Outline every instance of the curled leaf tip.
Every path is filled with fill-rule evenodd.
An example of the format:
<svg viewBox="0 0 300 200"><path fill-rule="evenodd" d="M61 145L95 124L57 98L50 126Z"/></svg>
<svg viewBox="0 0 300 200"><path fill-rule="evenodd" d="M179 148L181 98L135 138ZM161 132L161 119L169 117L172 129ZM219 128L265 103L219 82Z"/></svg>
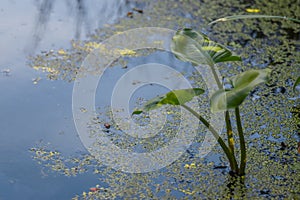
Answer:
<svg viewBox="0 0 300 200"><path fill-rule="evenodd" d="M136 110L132 112L132 115L137 115L142 113L144 111L140 110Z"/></svg>

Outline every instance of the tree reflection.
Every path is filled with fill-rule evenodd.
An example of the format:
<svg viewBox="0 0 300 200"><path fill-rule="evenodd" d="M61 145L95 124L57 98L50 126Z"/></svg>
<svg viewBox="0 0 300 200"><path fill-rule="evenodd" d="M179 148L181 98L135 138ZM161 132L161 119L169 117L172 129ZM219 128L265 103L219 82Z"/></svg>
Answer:
<svg viewBox="0 0 300 200"><path fill-rule="evenodd" d="M39 6L39 12L37 17L37 21L34 28L34 31L32 45L32 51L34 51L36 47L37 47L43 36L47 26L53 6L55 0L43 0Z"/></svg>
<svg viewBox="0 0 300 200"><path fill-rule="evenodd" d="M74 20L74 27L75 25L74 35L75 39L80 39L81 35L83 31L90 35L92 27L95 29L100 27L105 23L113 23L120 17L125 15L127 10L132 7L132 3L128 0L103 0L99 1L93 0L64 0L67 10L69 14ZM51 13L54 11L56 0L38 0L34 3L36 3L38 11L36 18L36 22L34 28L33 38L32 45L30 49L34 51L41 41L44 35L47 30L47 27L51 17Z"/></svg>

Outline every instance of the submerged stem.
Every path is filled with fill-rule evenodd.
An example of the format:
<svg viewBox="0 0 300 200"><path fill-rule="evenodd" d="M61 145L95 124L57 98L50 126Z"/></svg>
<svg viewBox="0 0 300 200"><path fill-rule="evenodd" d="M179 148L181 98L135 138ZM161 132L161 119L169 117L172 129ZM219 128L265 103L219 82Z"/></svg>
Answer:
<svg viewBox="0 0 300 200"><path fill-rule="evenodd" d="M210 123L199 114L191 108L188 106L184 104L180 105L196 117L208 128L215 138L220 145L222 149L226 155L230 163L231 169L232 170L235 172L239 171L238 170L238 167L234 154L232 154L232 153L216 130L210 125Z"/></svg>
<svg viewBox="0 0 300 200"><path fill-rule="evenodd" d="M246 160L246 148L244 136L240 115L239 107L236 107L235 110L236 120L238 133L240 142L241 154L240 170L239 175L243 175L245 174Z"/></svg>

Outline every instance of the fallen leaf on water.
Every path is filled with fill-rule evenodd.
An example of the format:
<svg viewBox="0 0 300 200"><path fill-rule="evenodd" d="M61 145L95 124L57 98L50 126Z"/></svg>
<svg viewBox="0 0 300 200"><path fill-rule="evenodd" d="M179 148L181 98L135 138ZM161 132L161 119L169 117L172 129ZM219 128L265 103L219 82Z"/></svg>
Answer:
<svg viewBox="0 0 300 200"><path fill-rule="evenodd" d="M66 53L63 49L59 49L61 50L58 50L58 54L61 55L65 55Z"/></svg>
<svg viewBox="0 0 300 200"><path fill-rule="evenodd" d="M261 11L258 9L253 9L249 8L245 10L247 11L245 12L253 13L257 13Z"/></svg>
<svg viewBox="0 0 300 200"><path fill-rule="evenodd" d="M100 188L92 187L94 188L90 188L91 193L92 192L96 192L100 190Z"/></svg>
<svg viewBox="0 0 300 200"><path fill-rule="evenodd" d="M184 168L189 169L191 169L196 168L196 164L195 163L191 163L189 166L189 164L185 164Z"/></svg>

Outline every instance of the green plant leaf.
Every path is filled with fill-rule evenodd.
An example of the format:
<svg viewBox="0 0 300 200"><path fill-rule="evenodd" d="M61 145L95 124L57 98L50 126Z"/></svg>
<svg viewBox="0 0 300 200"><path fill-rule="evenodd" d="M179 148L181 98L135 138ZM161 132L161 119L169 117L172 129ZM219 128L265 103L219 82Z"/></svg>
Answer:
<svg viewBox="0 0 300 200"><path fill-rule="evenodd" d="M222 111L235 108L239 106L245 99L253 88L259 84L268 81L270 75L272 70L270 69L265 69L261 70L249 70L231 78L230 79L233 88L229 90L222 89L217 91L212 95L210 103L211 103L211 108L212 112L221 111Z"/></svg>
<svg viewBox="0 0 300 200"><path fill-rule="evenodd" d="M186 103L187 102L191 101L194 97L204 93L204 90L200 88L191 88L193 89L188 89L174 90L167 93L154 98L145 103L143 107L139 110L135 110L132 114L140 114L143 112L148 111L159 108L164 105L168 104L173 105L181 105Z"/></svg>
<svg viewBox="0 0 300 200"><path fill-rule="evenodd" d="M211 66L218 62L235 61L241 61L240 57L233 54L230 50L223 46L209 39L205 34L197 32L193 30L188 28L184 28L184 29L177 31L175 35L172 40L171 47L172 52L176 55L177 58L185 62L191 62L193 65L208 64Z"/></svg>
<svg viewBox="0 0 300 200"><path fill-rule="evenodd" d="M282 19L292 21L299 23L300 23L300 20L298 19L290 18L283 16L279 16L263 15L235 15L231 16L227 16L222 18L220 18L209 23L208 25L211 25L220 22L224 22L232 20L247 19L255 19L260 18L277 19Z"/></svg>
<svg viewBox="0 0 300 200"><path fill-rule="evenodd" d="M296 88L299 84L300 86L300 75L296 80L293 86L293 90L295 93L296 89Z"/></svg>

